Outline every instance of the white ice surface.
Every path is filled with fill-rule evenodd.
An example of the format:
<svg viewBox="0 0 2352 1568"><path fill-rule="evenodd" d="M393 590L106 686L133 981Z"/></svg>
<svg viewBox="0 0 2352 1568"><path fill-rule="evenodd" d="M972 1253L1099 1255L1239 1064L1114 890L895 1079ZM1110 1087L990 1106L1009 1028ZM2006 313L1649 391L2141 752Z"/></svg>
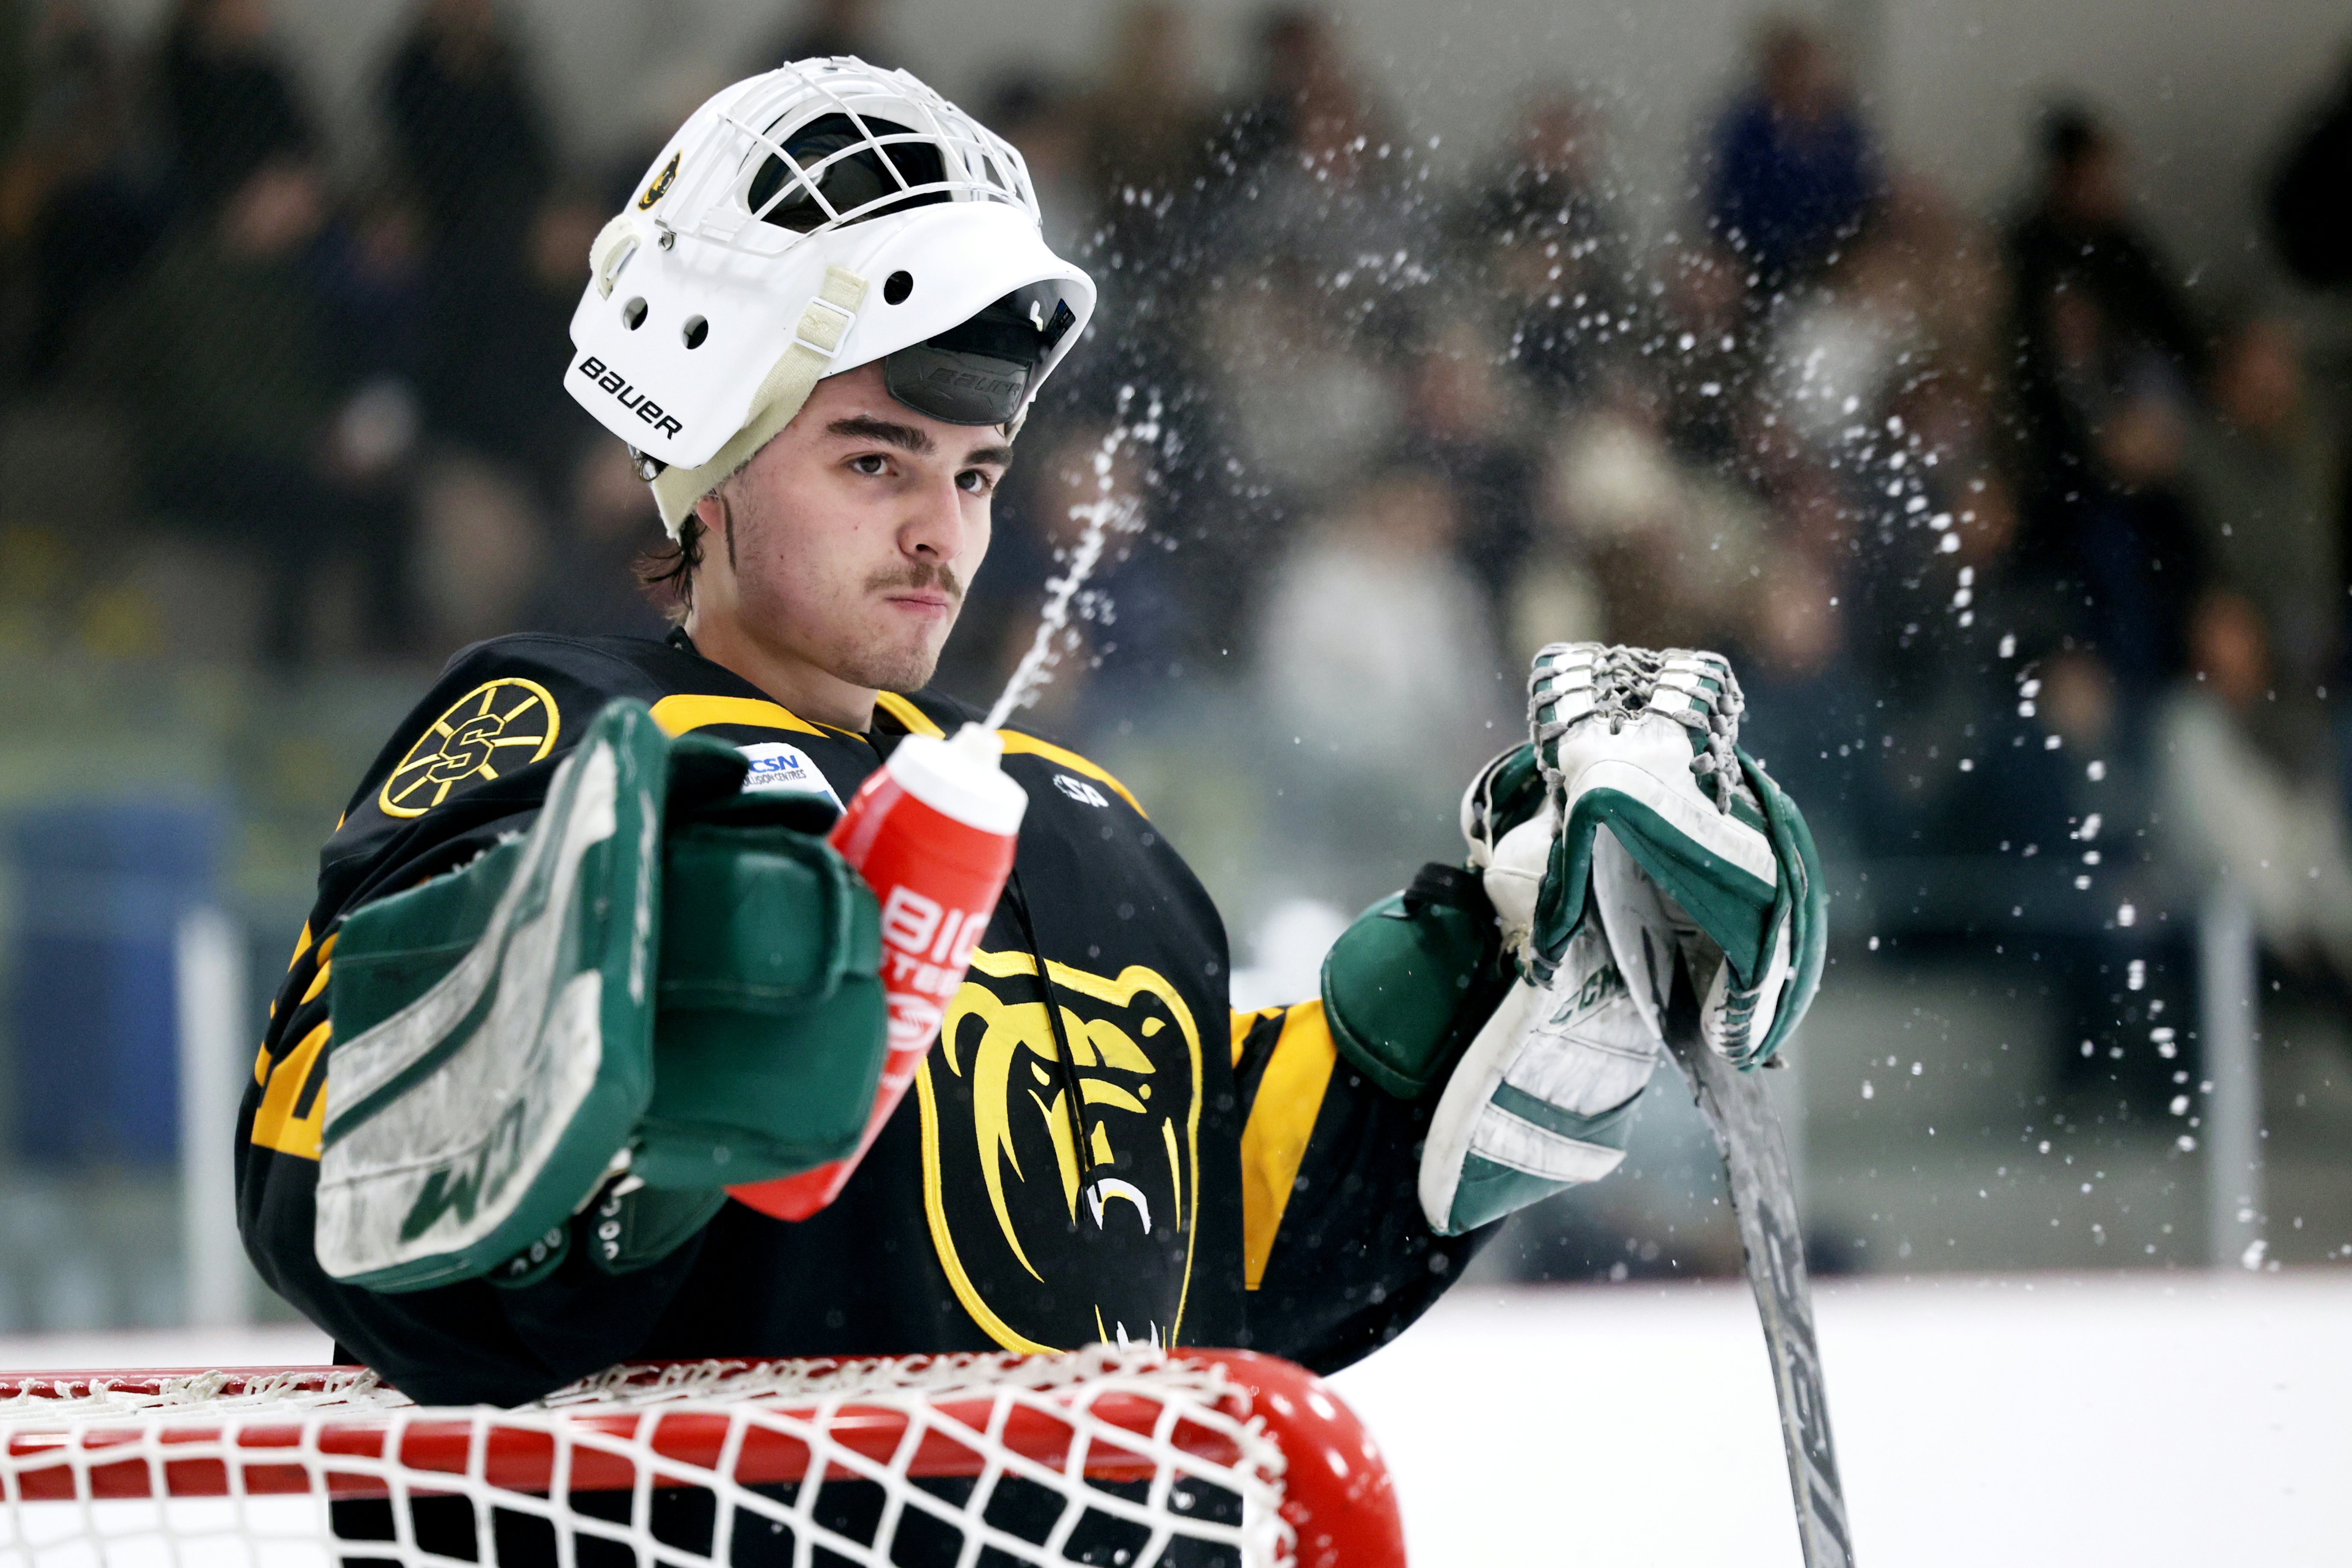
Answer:
<svg viewBox="0 0 2352 1568"><path fill-rule="evenodd" d="M1983 1568L1990 1563L2097 1568L2338 1568L2352 1562L2352 1270L2252 1275L1958 1278L1834 1284L1819 1292L1822 1354L1861 1568ZM1767 1567L1798 1563L1768 1370L1751 1301L1742 1285L1458 1290L1395 1344L1334 1380L1381 1440L1402 1499L1414 1567L1577 1564L1577 1568ZM326 1360L327 1341L305 1329L0 1338L0 1369L302 1363Z"/></svg>
<svg viewBox="0 0 2352 1568"><path fill-rule="evenodd" d="M1955 1278L1832 1285L1818 1296L1823 1362L1860 1568L1982 1568L1990 1563L2138 1568L2352 1565L2352 1270L2305 1274ZM1623 1286L1457 1292L1393 1345L1333 1380L1381 1441L1401 1493L1414 1568L1509 1564L1623 1568L1800 1563L1761 1334L1744 1285Z"/></svg>

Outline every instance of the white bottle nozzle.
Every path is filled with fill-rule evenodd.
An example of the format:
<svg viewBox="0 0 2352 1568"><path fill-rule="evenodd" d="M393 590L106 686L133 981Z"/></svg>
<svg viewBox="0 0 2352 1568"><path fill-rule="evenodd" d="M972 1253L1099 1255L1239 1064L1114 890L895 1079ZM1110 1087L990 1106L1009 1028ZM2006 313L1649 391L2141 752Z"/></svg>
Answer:
<svg viewBox="0 0 2352 1568"><path fill-rule="evenodd" d="M998 731L976 721L967 721L948 742L966 757L992 770L1000 767L1003 751L1003 742Z"/></svg>
<svg viewBox="0 0 2352 1568"><path fill-rule="evenodd" d="M984 832L1010 835L1017 831L1028 799L1023 787L1003 770L1003 742L998 732L979 724L967 723L951 739L908 735L894 749L886 768L900 785L934 809Z"/></svg>

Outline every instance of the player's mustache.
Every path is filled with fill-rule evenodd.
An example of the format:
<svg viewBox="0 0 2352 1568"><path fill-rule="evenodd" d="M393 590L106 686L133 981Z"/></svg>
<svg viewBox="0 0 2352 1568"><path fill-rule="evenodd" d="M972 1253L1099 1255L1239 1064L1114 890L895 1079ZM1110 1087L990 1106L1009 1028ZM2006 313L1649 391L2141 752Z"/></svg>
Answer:
<svg viewBox="0 0 2352 1568"><path fill-rule="evenodd" d="M929 589L935 587L946 593L953 604L960 605L965 592L964 587L950 567L930 563L919 563L912 565L884 570L869 577L866 586L869 594L898 589Z"/></svg>

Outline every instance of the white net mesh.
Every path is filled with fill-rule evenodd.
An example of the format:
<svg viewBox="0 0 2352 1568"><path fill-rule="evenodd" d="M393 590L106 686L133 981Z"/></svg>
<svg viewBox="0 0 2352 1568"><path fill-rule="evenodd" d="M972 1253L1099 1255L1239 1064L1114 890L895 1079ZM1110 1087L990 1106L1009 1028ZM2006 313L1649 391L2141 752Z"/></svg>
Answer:
<svg viewBox="0 0 2352 1568"><path fill-rule="evenodd" d="M1064 1355L932 1357L859 1362L704 1363L617 1368L520 1409L422 1407L349 1368L256 1373L54 1373L0 1380L0 1568L122 1568L379 1562L424 1568L447 1563L655 1564L1163 1564L1292 1563L1295 1533L1280 1513L1286 1457L1253 1395L1217 1359L1099 1347ZM1274 1392L1263 1400L1287 1412L1294 1400Z"/></svg>

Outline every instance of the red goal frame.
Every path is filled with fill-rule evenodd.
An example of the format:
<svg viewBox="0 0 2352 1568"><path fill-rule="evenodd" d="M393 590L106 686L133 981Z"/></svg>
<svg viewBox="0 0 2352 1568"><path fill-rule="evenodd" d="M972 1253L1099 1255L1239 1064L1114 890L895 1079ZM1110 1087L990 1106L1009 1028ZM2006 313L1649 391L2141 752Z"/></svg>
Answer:
<svg viewBox="0 0 2352 1568"><path fill-rule="evenodd" d="M236 1422L227 1458L218 1453L226 1426L206 1422L201 1404L174 1408L162 1425L130 1415L52 1426L21 1415L0 1424L8 1500L31 1502L324 1493L331 1499L386 1497L393 1489L380 1475L321 1468L316 1455L395 1463L408 1474L476 1475L500 1489L533 1494L625 1489L636 1485L637 1462L625 1455L570 1444L559 1468L556 1441L548 1432L499 1426L497 1410L434 1412L400 1422L396 1453L385 1451L394 1423L362 1411L310 1424L303 1462L286 1452L305 1444L304 1424L265 1417ZM1297 1568L1402 1568L1405 1544L1393 1485L1369 1431L1339 1398L1312 1373L1279 1359L1240 1350L1171 1352L1165 1365L1223 1373L1219 1410L1257 1421L1286 1456L1280 1511L1296 1534ZM728 1456L729 1419L702 1411L583 1404L557 1411L573 1430L646 1441L659 1458L726 1472L741 1484L793 1483L809 1479L809 1445L780 1432L749 1428ZM16 1402L163 1394L195 1378L217 1379L220 1397L257 1392L319 1393L364 1378L362 1367L321 1367L0 1373L0 1399ZM830 1416L825 1433L840 1448L919 1478L977 1477L983 1462L974 1448L928 1430L909 1456L901 1450L911 1423L906 1411L850 1401ZM1154 1464L1140 1449L1122 1452L1116 1433L1149 1438L1164 1408L1160 1399L1115 1392L1091 1396L1084 1475L1101 1481L1149 1479ZM998 1441L1039 1464L1066 1468L1077 1428L1046 1409L1018 1407L1003 1421ZM1175 1447L1213 1464L1234 1464L1239 1453L1231 1436L1180 1417L1170 1438ZM709 1363L667 1363L617 1368L600 1382L610 1394L652 1389ZM990 1394L961 1392L925 1403L929 1409L972 1426L985 1426ZM205 1444L216 1451L183 1460L167 1458L171 1446ZM835 1364L747 1361L725 1363L730 1370ZM656 1472L653 1486L687 1485ZM78 1450L78 1463L42 1463Z"/></svg>

